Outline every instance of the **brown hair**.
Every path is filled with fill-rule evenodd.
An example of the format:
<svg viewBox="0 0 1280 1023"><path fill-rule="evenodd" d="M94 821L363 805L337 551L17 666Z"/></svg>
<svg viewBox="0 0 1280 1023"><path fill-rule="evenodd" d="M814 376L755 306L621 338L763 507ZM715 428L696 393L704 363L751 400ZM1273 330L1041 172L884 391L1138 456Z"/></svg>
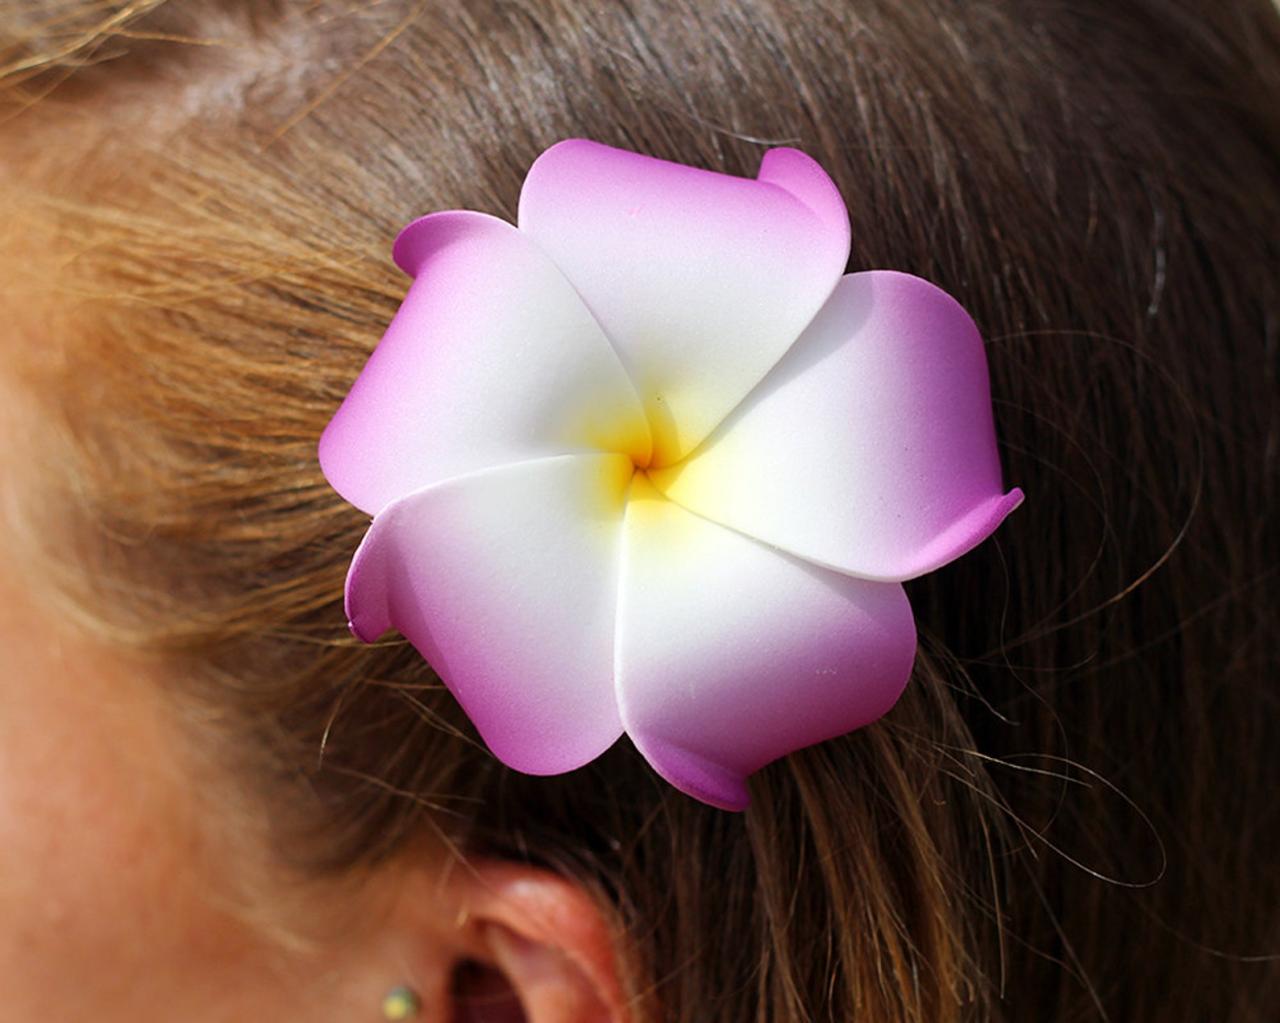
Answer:
<svg viewBox="0 0 1280 1023"><path fill-rule="evenodd" d="M1276 332L1280 317L1280 22L1270 1L1079 3L796 2L310 4L149 1L13 5L0 24L12 234L47 239L21 286L57 297L57 333L24 359L50 468L24 500L32 538L82 624L161 659L183 717L251 793L235 811L267 828L277 857L312 875L342 875L376 863L420 836L555 867L593 887L612 910L638 1020L1261 1020L1280 1000L1275 921L1280 875L1263 867L1274 847L1276 626ZM316 465L315 442L405 292L388 244L402 224L428 210L469 207L511 217L525 168L548 143L573 134L731 173L753 174L767 144L799 145L839 182L854 223L852 268L897 267L937 281L971 310L987 337L1006 474L1029 498L992 543L909 587L923 639L913 681L898 707L876 726L785 758L753 778L751 810L734 816L694 803L656 779L624 740L597 762L564 778L526 778L495 762L420 656L400 641L364 648L346 637L340 599L345 569L366 521L329 490Z"/></svg>

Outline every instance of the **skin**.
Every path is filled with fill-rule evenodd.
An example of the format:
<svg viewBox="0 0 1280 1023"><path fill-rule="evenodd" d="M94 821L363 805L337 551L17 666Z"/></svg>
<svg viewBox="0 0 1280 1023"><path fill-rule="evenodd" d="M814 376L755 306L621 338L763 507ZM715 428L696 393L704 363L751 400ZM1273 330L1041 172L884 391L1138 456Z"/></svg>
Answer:
<svg viewBox="0 0 1280 1023"><path fill-rule="evenodd" d="M304 1010L316 1018L359 1019L382 995L369 988L397 981L350 968L357 954L369 961L375 949L293 952L277 947L260 920L246 919L240 897L261 867L217 827L204 794L219 783L191 756L150 667L81 635L51 606L39 569L15 528L0 529L0 767L0 981L5 1019L36 1019L51 1015L108 1021L153 1018L158 1008L198 1020L228 1020ZM11 514L35 480L25 436L32 410L23 404L11 373L0 367L0 392L6 412L0 420L0 499ZM30 340L32 309L23 310L19 344ZM0 259L0 277L11 281L18 271ZM394 973L395 959L387 958L382 970Z"/></svg>
<svg viewBox="0 0 1280 1023"><path fill-rule="evenodd" d="M214 847L184 793L189 771L173 742L152 687L117 658L50 627L51 623L6 577L0 622L0 646L10 653L0 677L0 915L0 987L15 1018L37 1018L53 1010L79 1016L124 1019L143 1014L147 1006L217 1004L204 1018L232 1018L238 996L219 993L228 979L242 977L264 960L262 943L216 905L228 884L215 865Z"/></svg>
<svg viewBox="0 0 1280 1023"><path fill-rule="evenodd" d="M6 1021L57 1017L113 1023L173 1015L198 1023L283 1018L343 1021L382 1018L379 1006L388 989L407 982L422 996L424 1020L528 1020L532 1023L605 1023L627 1019L614 962L612 938L601 911L580 887L539 870L499 861L460 865L435 848L417 847L360 880L318 882L281 874L239 808L256 808L252 794L237 793L216 765L198 758L154 663L105 645L80 631L56 607L23 509L41 485L40 416L21 383L16 355L52 358L58 310L28 284L56 271L37 244L0 250L0 595L0 1013ZM474 990L508 1007L499 1013L473 1016L454 1002L453 974L465 960L488 968Z"/></svg>

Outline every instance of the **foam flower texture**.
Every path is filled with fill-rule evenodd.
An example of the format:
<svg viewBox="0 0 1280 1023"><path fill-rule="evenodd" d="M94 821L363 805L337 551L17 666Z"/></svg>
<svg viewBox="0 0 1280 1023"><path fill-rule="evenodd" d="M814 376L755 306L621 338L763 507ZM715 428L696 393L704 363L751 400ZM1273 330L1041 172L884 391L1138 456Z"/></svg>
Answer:
<svg viewBox="0 0 1280 1023"><path fill-rule="evenodd" d="M943 291L919 278L889 270L844 274L850 251L849 217L834 183L810 157L787 147L766 152L755 180L720 174L576 139L555 144L533 163L521 191L517 226L475 211L445 211L414 220L395 240L394 260L413 280L403 304L320 440L320 465L337 492L373 518L350 568L345 599L352 631L365 642L397 628L434 667L502 762L532 775L566 772L591 761L626 734L658 773L687 794L726 810L746 807L748 775L784 754L871 723L892 707L910 677L917 641L903 582L955 559L987 537L1022 498L1002 488L983 343L969 315Z"/></svg>

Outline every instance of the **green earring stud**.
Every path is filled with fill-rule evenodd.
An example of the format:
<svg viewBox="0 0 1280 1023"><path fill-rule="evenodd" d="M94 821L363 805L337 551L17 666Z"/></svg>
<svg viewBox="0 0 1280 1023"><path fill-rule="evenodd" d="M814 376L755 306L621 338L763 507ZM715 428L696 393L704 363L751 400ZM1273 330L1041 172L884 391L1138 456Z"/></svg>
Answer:
<svg viewBox="0 0 1280 1023"><path fill-rule="evenodd" d="M417 1016L421 1009L421 1001L418 995L411 988L402 985L394 988L386 994L382 1002L382 1010L385 1020L408 1020Z"/></svg>

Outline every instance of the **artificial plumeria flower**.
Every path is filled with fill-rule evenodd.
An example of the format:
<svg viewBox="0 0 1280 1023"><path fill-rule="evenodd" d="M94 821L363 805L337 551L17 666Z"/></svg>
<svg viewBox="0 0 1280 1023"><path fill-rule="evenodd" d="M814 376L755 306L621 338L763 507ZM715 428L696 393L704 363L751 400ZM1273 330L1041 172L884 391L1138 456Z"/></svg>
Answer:
<svg viewBox="0 0 1280 1023"><path fill-rule="evenodd" d="M502 762L527 773L554 775L590 762L626 733L655 769L680 790L720 808L745 808L747 775L781 755L868 724L892 707L910 676L916 644L913 616L901 583L951 561L987 537L1022 498L1001 485L984 351L973 321L953 299L924 280L889 270L843 275L851 247L848 215L834 183L812 159L787 147L768 151L753 181L571 139L543 152L525 178L516 227L483 213L450 210L413 221L396 240L393 258L415 280L395 318L320 441L322 469L339 494L374 517L347 576L346 603L353 632L369 642L394 626L429 660Z"/></svg>

